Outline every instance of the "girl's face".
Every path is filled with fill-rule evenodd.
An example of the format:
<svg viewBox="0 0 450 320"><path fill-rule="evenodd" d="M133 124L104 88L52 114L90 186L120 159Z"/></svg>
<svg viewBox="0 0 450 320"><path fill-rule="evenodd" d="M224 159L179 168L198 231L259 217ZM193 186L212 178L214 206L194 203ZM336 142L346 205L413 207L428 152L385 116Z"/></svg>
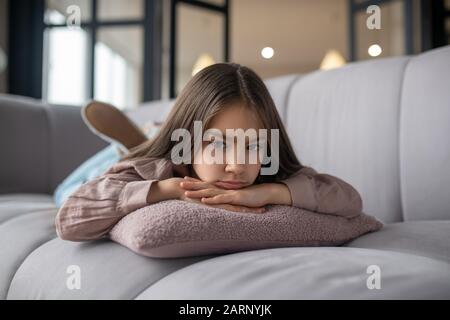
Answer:
<svg viewBox="0 0 450 320"><path fill-rule="evenodd" d="M248 154L251 152L258 152L256 147L258 141L249 141L246 135L245 148L245 163L240 164L237 160L238 144L235 137L234 150L234 158L224 156L229 152L230 146L226 146L226 138L210 141L202 141L202 151L200 151L194 157L201 157L201 162L195 160L192 165L194 177L203 181L216 184L218 186L227 189L238 189L247 186L252 185L258 176L261 166L259 157L256 163L250 163ZM224 137L226 133L226 129L243 129L244 133L248 129L255 129L258 135L258 129L262 129L261 125L257 117L252 111L238 103L228 106L221 112L211 119L209 126L204 130L213 128L221 131ZM211 152L205 149L209 144L213 144L215 148L222 148L224 157L222 164L215 163L211 164L205 163L205 159L210 158Z"/></svg>

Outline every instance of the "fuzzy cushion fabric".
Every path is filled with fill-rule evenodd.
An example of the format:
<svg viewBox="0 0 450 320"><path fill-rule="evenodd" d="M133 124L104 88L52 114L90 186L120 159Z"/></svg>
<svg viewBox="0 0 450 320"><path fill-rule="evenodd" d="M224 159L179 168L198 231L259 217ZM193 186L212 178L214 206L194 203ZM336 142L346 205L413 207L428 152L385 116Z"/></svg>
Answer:
<svg viewBox="0 0 450 320"><path fill-rule="evenodd" d="M195 203L179 200L166 200L139 209L129 214L120 220L109 233L110 239L127 247L138 254L150 257L160 257L171 258L226 253L258 249L294 246L339 246L366 233L376 231L382 228L383 224L374 218L363 213L356 217L350 219L337 216L313 212L290 206L276 205L266 205L266 212L262 214L252 213L239 213Z"/></svg>

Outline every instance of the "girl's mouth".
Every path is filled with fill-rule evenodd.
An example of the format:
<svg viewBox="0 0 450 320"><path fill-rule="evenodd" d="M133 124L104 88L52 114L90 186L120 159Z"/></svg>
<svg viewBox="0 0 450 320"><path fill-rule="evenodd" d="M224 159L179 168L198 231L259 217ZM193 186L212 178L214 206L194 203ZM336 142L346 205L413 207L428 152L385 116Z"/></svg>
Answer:
<svg viewBox="0 0 450 320"><path fill-rule="evenodd" d="M217 181L215 184L215 185L224 189L239 189L245 186L245 183L238 181L233 181L231 180L225 181L221 180L223 181Z"/></svg>

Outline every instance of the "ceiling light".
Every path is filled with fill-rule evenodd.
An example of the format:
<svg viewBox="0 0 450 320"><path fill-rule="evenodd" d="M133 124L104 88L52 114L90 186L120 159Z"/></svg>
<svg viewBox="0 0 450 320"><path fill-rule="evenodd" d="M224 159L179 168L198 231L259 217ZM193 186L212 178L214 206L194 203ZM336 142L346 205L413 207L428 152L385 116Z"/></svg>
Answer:
<svg viewBox="0 0 450 320"><path fill-rule="evenodd" d="M266 47L261 50L261 54L263 58L268 59L272 58L274 54L274 49L270 47Z"/></svg>
<svg viewBox="0 0 450 320"><path fill-rule="evenodd" d="M198 72L204 68L213 64L215 64L215 62L211 55L207 54L208 53L205 53L201 54L194 65L192 72L192 76L193 76Z"/></svg>
<svg viewBox="0 0 450 320"><path fill-rule="evenodd" d="M327 70L337 68L343 66L346 62L342 55L341 55L339 51L332 49L327 52L320 65L320 69L325 70Z"/></svg>
<svg viewBox="0 0 450 320"><path fill-rule="evenodd" d="M373 44L368 48L368 52L370 56L374 57L379 56L382 52L382 48L377 44Z"/></svg>

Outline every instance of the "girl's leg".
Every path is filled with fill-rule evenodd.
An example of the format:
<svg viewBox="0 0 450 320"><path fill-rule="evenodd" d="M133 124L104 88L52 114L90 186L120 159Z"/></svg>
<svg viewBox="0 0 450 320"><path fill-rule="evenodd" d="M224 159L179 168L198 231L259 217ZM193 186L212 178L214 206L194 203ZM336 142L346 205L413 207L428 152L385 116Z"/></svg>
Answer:
<svg viewBox="0 0 450 320"><path fill-rule="evenodd" d="M129 150L148 140L146 136L123 112L112 105L96 101L92 101L82 109L82 116L88 127L93 131L101 135L106 139L116 141L123 145L123 146Z"/></svg>

